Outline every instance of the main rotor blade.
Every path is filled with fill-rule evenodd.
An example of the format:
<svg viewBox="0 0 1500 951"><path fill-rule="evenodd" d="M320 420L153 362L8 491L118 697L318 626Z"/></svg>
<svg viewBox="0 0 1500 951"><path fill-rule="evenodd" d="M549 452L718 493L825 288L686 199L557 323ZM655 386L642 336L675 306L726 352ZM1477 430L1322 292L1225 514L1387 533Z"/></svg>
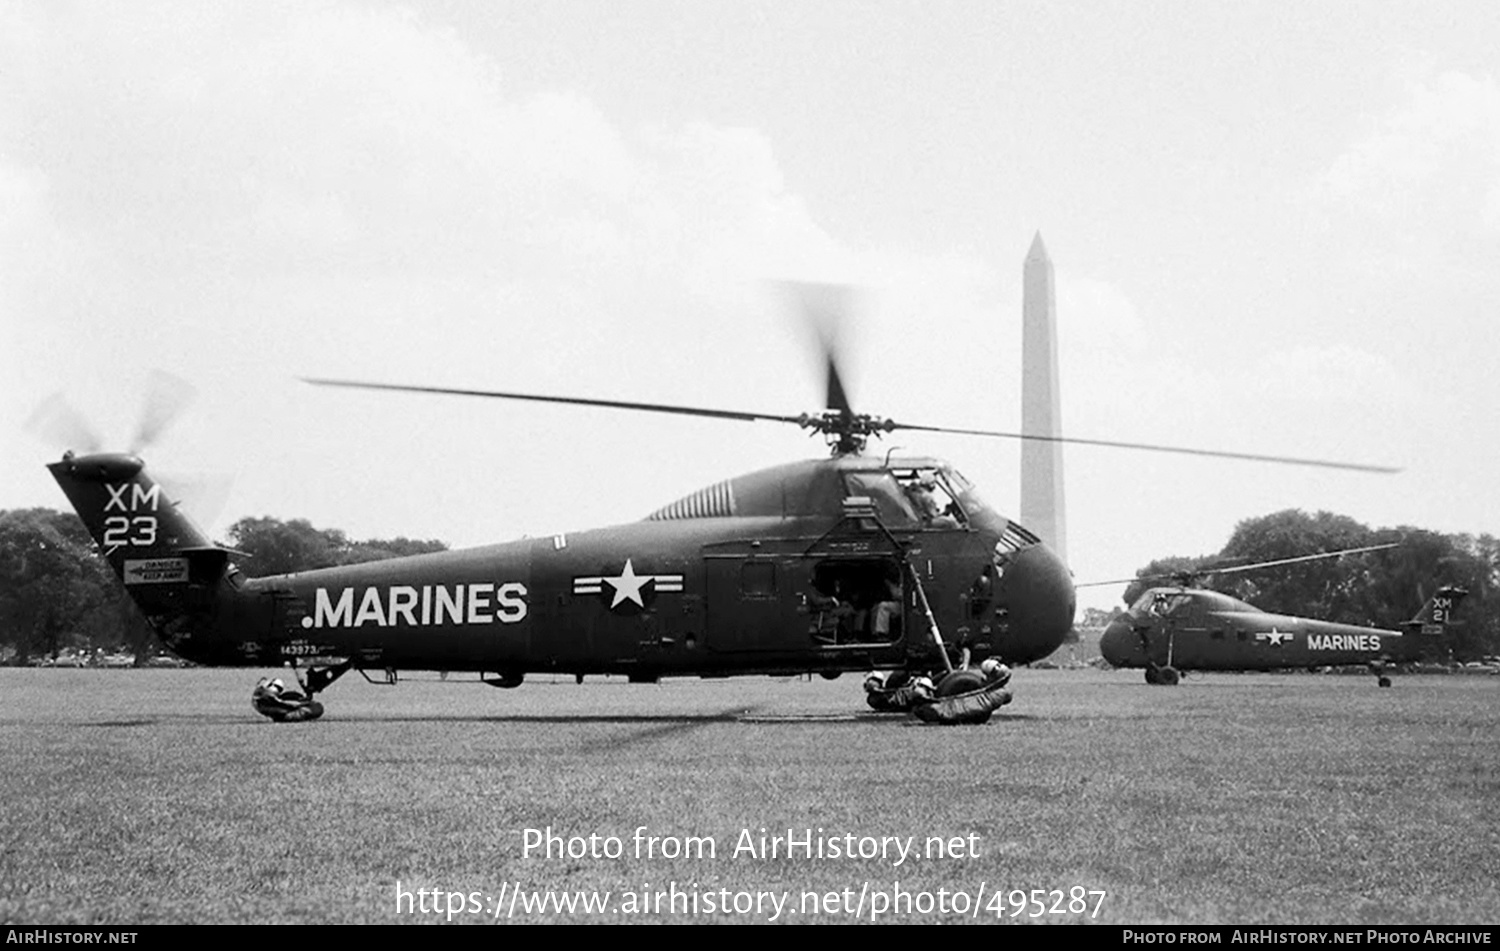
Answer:
<svg viewBox="0 0 1500 951"><path fill-rule="evenodd" d="M302 378L304 382L314 385L360 389L507 399L622 409L744 421L775 421L801 424L804 417L756 413L651 403L581 398L470 389L392 384L312 378Z"/></svg>
<svg viewBox="0 0 1500 951"><path fill-rule="evenodd" d="M815 333L824 358L826 382L826 408L851 416L853 411L839 372L841 346L839 342L841 330L852 310L854 292L850 286L838 284L795 281L773 282L789 297L803 319Z"/></svg>
<svg viewBox="0 0 1500 951"><path fill-rule="evenodd" d="M1129 578L1100 581L1093 581L1073 584L1075 588L1115 585L1116 584L1128 584L1139 581L1148 581L1162 579L1170 576L1137 576Z"/></svg>
<svg viewBox="0 0 1500 951"><path fill-rule="evenodd" d="M1241 572L1269 567L1337 557L1347 554L1384 550L1399 547L1399 543L1386 543L1384 544L1319 553L1245 565L1211 569L1202 572L1211 575Z"/></svg>
<svg viewBox="0 0 1500 951"><path fill-rule="evenodd" d="M892 422L890 429L904 429L920 431L1097 446L1208 457L1223 458L1390 474L1401 472L1401 468L1325 460L1171 446L1084 438L1027 434L1011 432L938 427Z"/></svg>
<svg viewBox="0 0 1500 951"><path fill-rule="evenodd" d="M836 361L833 355L830 351L826 359L826 407L847 414L852 414L852 408L841 381Z"/></svg>
<svg viewBox="0 0 1500 951"><path fill-rule="evenodd" d="M1075 584L1075 588L1131 583L1139 581L1150 582L1181 579L1185 577L1204 578L1215 575L1241 572L1276 566L1336 557L1349 554L1383 550L1399 547L1400 543L1396 542L1320 553L1237 566L1180 571L1105 581L1097 581Z"/></svg>

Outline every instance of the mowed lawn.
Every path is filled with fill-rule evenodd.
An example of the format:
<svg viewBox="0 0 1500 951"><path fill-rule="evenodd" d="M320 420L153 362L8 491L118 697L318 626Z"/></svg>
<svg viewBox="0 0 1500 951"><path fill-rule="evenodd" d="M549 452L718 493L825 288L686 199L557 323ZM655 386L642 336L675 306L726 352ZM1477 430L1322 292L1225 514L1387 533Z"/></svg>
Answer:
<svg viewBox="0 0 1500 951"><path fill-rule="evenodd" d="M859 678L672 681L657 685L539 679L514 691L434 678L378 687L350 674L323 695L329 713L318 723L273 725L249 709L256 671L0 669L0 919L8 923L444 922L448 906L458 922L511 921L910 921L1171 923L1496 924L1500 915L1500 677L1412 675L1381 691L1370 676L1193 675L1177 688L1148 688L1137 672L1017 671L1015 702L984 727L936 727L865 712ZM762 849L788 833L825 854ZM602 911L557 904L578 894L607 904Z"/></svg>

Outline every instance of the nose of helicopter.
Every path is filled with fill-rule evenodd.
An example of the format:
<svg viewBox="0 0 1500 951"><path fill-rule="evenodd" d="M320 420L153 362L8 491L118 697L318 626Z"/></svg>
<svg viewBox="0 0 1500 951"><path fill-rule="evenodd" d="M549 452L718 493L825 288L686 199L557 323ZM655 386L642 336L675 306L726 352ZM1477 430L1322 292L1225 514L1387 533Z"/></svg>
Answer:
<svg viewBox="0 0 1500 951"><path fill-rule="evenodd" d="M1073 626L1076 604L1076 594L1071 573L1060 557L1045 545L1036 544L1013 554L1006 567L1002 579L1009 616L1010 645L1007 653L1015 663L1025 663L1045 657L1062 645Z"/></svg>
<svg viewBox="0 0 1500 951"><path fill-rule="evenodd" d="M1107 625L1099 641L1100 653L1107 662L1116 667L1138 666L1144 661L1139 656L1139 640L1135 637L1129 615L1121 615Z"/></svg>

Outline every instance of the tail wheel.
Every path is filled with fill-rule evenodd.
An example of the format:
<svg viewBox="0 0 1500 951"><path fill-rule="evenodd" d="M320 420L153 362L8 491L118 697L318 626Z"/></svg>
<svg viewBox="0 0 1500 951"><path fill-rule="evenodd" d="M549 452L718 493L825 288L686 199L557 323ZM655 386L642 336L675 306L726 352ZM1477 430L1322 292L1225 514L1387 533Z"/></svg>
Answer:
<svg viewBox="0 0 1500 951"><path fill-rule="evenodd" d="M1384 688L1391 687L1392 683L1390 678L1386 676L1380 676L1377 682L1379 687Z"/></svg>

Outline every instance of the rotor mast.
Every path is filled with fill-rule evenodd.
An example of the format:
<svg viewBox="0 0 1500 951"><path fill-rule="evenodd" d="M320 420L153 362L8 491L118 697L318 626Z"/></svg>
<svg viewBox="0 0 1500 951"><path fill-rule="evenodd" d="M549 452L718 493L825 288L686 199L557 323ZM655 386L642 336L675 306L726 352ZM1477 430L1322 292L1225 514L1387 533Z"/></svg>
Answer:
<svg viewBox="0 0 1500 951"><path fill-rule="evenodd" d="M802 413L796 421L802 428L823 434L835 457L859 454L863 451L871 435L878 436L894 430L898 425L891 419L872 416L868 414L857 414L845 410L827 410L820 414Z"/></svg>

